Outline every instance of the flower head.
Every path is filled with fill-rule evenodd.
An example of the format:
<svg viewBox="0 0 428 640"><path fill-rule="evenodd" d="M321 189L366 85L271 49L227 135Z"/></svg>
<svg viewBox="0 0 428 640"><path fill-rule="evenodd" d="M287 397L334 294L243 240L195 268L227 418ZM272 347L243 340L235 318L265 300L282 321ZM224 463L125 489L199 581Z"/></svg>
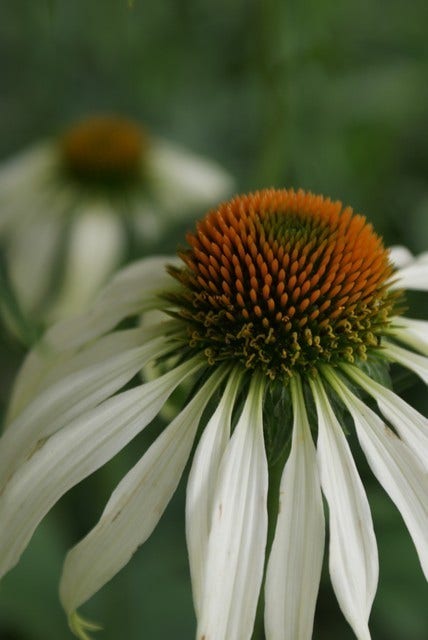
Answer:
<svg viewBox="0 0 428 640"><path fill-rule="evenodd" d="M187 237L188 247L180 252L180 259L149 258L118 274L86 314L54 326L24 364L10 405L9 426L0 443L0 516L7 524L0 538L0 572L7 572L18 560L39 521L67 489L105 463L151 421L177 387L192 383L192 392L182 409L115 489L96 527L68 553L59 591L73 631L84 639L87 628L75 611L121 569L152 532L177 485L201 426L187 488L186 529L199 640L243 640L251 638L261 586L265 575L265 627L267 640L310 639L324 551L323 493L329 506L329 562L332 584L345 617L359 640L370 639L368 621L378 579L377 549L369 505L344 430L342 413L352 416L358 440L373 471L402 514L427 576L427 481L428 421L384 384L378 372L397 362L428 381L428 323L402 316L404 286L418 288L426 279L428 263L419 259L398 269L365 218L327 199L302 192L268 190L236 198L210 212ZM274 512L267 512L267 493L273 470L279 466L282 474ZM126 391L120 388L149 363L158 377ZM117 328L124 317L147 315L143 326L125 330ZM266 548L269 517L275 533L271 549Z"/></svg>
<svg viewBox="0 0 428 640"><path fill-rule="evenodd" d="M39 144L0 167L0 239L12 288L25 316L42 320L55 319L80 311L89 303L110 274L130 256L131 250L147 251L153 246L167 226L194 217L196 209L210 205L230 192L233 181L219 166L149 134L136 122L116 115L95 115L76 123L53 139ZM15 330L13 319L8 318L10 324Z"/></svg>

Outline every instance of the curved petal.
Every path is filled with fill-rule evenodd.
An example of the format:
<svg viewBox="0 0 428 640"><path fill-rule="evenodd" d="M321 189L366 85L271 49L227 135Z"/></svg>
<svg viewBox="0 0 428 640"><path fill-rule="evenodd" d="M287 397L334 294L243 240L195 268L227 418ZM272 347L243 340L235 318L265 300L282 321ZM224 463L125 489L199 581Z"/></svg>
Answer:
<svg viewBox="0 0 428 640"><path fill-rule="evenodd" d="M333 384L342 397L353 417L359 441L373 472L400 512L404 520L415 545L423 571L428 580L428 475L419 464L406 444L399 439L382 421L375 413L360 400L354 396L338 377L334 375Z"/></svg>
<svg viewBox="0 0 428 640"><path fill-rule="evenodd" d="M197 640L249 640L252 633L260 587L262 582L267 531L267 503L268 471L263 436L262 410L264 383L257 375L253 377L244 408L222 460L218 475L218 484L213 503L211 527L208 542L204 589L201 601L197 632Z"/></svg>
<svg viewBox="0 0 428 640"><path fill-rule="evenodd" d="M229 195L233 189L234 183L230 175L217 164L170 143L158 139L151 147L148 152L147 163L147 169L151 186L157 202L171 216L178 215L182 217L186 210L191 212L197 207L205 207L214 205L217 201Z"/></svg>
<svg viewBox="0 0 428 640"><path fill-rule="evenodd" d="M188 361L156 380L108 399L93 410L84 414L51 437L25 461L12 477L0 498L0 519L2 526L0 537L0 577L14 566L28 543L37 525L59 498L73 486L107 462L144 428L156 416L165 400L187 375L193 374L206 363L197 358Z"/></svg>
<svg viewBox="0 0 428 640"><path fill-rule="evenodd" d="M13 233L9 234L6 251L8 273L12 287L23 310L27 314L32 311L37 310L49 292L57 266L61 241L67 229L61 216L62 210L65 205L58 197L62 194L57 194L57 196L48 201L49 213L43 211L41 215L16 226ZM67 206L72 208L72 202L67 201Z"/></svg>
<svg viewBox="0 0 428 640"><path fill-rule="evenodd" d="M95 593L125 565L140 545L144 543L151 534L172 496L177 486L191 451L194 438L203 410L224 374L224 370L217 370L182 411L157 439L140 460L119 484L111 496L99 521L89 534L68 553L65 562L60 587L60 594L62 603L69 616Z"/></svg>
<svg viewBox="0 0 428 640"><path fill-rule="evenodd" d="M401 342L406 344L428 357L428 322L423 320L407 318L403 316L398 316L394 321L389 330L392 335Z"/></svg>
<svg viewBox="0 0 428 640"><path fill-rule="evenodd" d="M35 398L15 421L11 423L0 440L0 489L4 486L10 476L29 455L42 444L45 439L68 424L80 415L89 410L118 390L138 372L144 362L165 353L165 338L158 338L142 346L132 346L123 352L119 351L110 357L66 375L56 383L52 383L46 390ZM133 338L138 336L134 333Z"/></svg>
<svg viewBox="0 0 428 640"><path fill-rule="evenodd" d="M332 584L341 609L359 640L369 640L368 620L378 581L378 559L376 542L369 505L351 453L341 427L332 409L321 381L317 379L310 382L318 413L318 440L317 447L321 478L321 485L329 507L330 540L329 547L329 565Z"/></svg>
<svg viewBox="0 0 428 640"><path fill-rule="evenodd" d="M399 256L397 251L395 258L402 259L403 264L394 275L394 281L393 288L400 288L428 291L428 252L424 252L415 258L409 259L406 263L404 255Z"/></svg>
<svg viewBox="0 0 428 640"><path fill-rule="evenodd" d="M186 499L186 535L192 583L193 597L196 613L200 611L204 580L208 540L210 525L210 517L213 507L214 491L216 486L220 462L226 448L230 435L232 413L237 392L241 382L241 374L237 371L233 371L230 375L225 391L215 411L204 430L194 456L187 486Z"/></svg>
<svg viewBox="0 0 428 640"><path fill-rule="evenodd" d="M51 348L42 341L34 346L25 359L16 377L12 391L6 419L6 426L14 420L37 395L66 376L92 365L101 363L111 356L118 354L134 346L140 346L159 336L164 336L165 341L175 333L179 333L178 321L172 320L161 322L156 326L145 326L141 329L117 330L85 345L79 350L71 349L58 351Z"/></svg>
<svg viewBox="0 0 428 640"><path fill-rule="evenodd" d="M291 387L294 417L292 443L292 448L281 479L278 517L273 544L268 563L265 588L265 625L267 640L310 640L312 636L313 622L323 560L325 529L322 499L316 459L316 453L311 434L300 379L292 378Z"/></svg>
<svg viewBox="0 0 428 640"><path fill-rule="evenodd" d="M419 460L422 466L428 471L428 419L422 415L391 390L386 388L372 379L355 366L347 365L342 365L343 370L377 401L380 410L384 416L394 427L402 439L407 444L414 454Z"/></svg>
<svg viewBox="0 0 428 640"><path fill-rule="evenodd" d="M107 202L96 202L75 213L68 240L64 273L61 282L60 292L50 312L50 319L56 319L69 316L86 308L114 270L120 265L125 249L125 243L124 230L118 215Z"/></svg>
<svg viewBox="0 0 428 640"><path fill-rule="evenodd" d="M390 360L398 363L414 372L428 385L428 357L422 356L411 351L398 346L392 342L383 341L384 352Z"/></svg>
<svg viewBox="0 0 428 640"><path fill-rule="evenodd" d="M407 247L400 245L396 245L388 248L390 259L396 268L398 269L402 268L413 261L414 257Z"/></svg>
<svg viewBox="0 0 428 640"><path fill-rule="evenodd" d="M152 308L159 308L160 301L157 295L161 292L175 287L175 281L166 271L166 265L177 263L177 257L156 256L141 260L118 272L97 298L91 308L85 313L61 322L53 326L46 334L44 340L48 346L61 350L76 348L108 331L125 318L131 315L142 313Z"/></svg>

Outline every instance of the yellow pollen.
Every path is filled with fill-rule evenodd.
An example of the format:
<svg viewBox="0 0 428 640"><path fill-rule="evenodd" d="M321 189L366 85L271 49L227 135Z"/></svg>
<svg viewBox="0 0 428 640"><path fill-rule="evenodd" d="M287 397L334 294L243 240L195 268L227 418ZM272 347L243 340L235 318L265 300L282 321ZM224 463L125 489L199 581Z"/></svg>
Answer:
<svg viewBox="0 0 428 640"><path fill-rule="evenodd" d="M394 271L382 242L365 219L340 203L302 191L269 189L247 195L239 196L209 212L187 239L189 248L179 254L186 266L169 270L182 285L181 293L169 298L178 306L179 314L188 324L191 345L209 353L211 362L236 358L249 368L259 368L270 377L293 375L293 371L314 370L319 363L349 361L367 357L367 349L378 347L381 335L395 306L397 295L389 293L387 283Z"/></svg>
<svg viewBox="0 0 428 640"><path fill-rule="evenodd" d="M117 116L94 116L81 121L67 131L60 140L60 147L65 168L77 179L90 182L117 181L121 182L136 179L141 165L142 157L147 146L147 138L142 129L135 123Z"/></svg>

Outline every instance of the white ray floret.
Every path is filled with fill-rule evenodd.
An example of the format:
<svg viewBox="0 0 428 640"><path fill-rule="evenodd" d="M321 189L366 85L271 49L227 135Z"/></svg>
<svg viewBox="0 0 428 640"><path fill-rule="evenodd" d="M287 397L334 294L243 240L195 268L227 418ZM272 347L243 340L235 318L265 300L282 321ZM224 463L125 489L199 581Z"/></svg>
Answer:
<svg viewBox="0 0 428 640"><path fill-rule="evenodd" d="M136 374L144 363L164 353L167 349L164 338L158 338L138 347L134 347L104 360L104 362L86 367L74 372L48 387L46 391L35 398L9 427L0 440L0 489L4 486L14 469L43 444L44 440L105 399L118 390Z"/></svg>
<svg viewBox="0 0 428 640"><path fill-rule="evenodd" d="M392 430L388 428L376 414L352 393L339 377L331 372L329 378L335 388L346 404L353 418L360 443L372 470L401 513L417 550L420 562L426 577L428 580L428 475L406 444L397 437Z"/></svg>
<svg viewBox="0 0 428 640"><path fill-rule="evenodd" d="M112 494L98 523L90 533L69 552L65 561L60 588L61 600L69 616L82 604L101 588L127 563L136 550L152 533L176 488L190 454L195 435L203 410L224 374L225 370L217 370L169 426L156 440L136 465L126 475Z"/></svg>
<svg viewBox="0 0 428 640"><path fill-rule="evenodd" d="M407 349L401 347L391 342L384 340L383 343L384 351L388 358L400 364L415 373L428 385L428 357L417 354Z"/></svg>
<svg viewBox="0 0 428 640"><path fill-rule="evenodd" d="M199 614L203 590L207 553L207 548L213 508L214 493L216 488L220 463L227 446L230 436L232 413L236 397L242 377L242 372L234 371L230 375L226 388L216 410L210 419L204 430L194 456L188 482L186 494L186 534L195 610Z"/></svg>
<svg viewBox="0 0 428 640"><path fill-rule="evenodd" d="M357 367L350 365L342 365L343 370L352 378L368 393L377 401L380 411L389 422L395 429L402 439L410 447L414 454L419 460L421 465L428 471L428 419L426 418L391 390L378 383L365 374Z"/></svg>
<svg viewBox="0 0 428 640"><path fill-rule="evenodd" d="M281 478L278 513L275 535L268 563L265 590L265 628L267 640L309 640L312 636L313 623L322 565L325 533L323 506L315 450L308 421L300 379L292 378L291 387L294 417L292 443L290 454Z"/></svg>
<svg viewBox="0 0 428 640"><path fill-rule="evenodd" d="M318 419L318 435L317 450L320 469L321 485L329 507L330 540L329 545L329 565L332 584L341 609L359 640L369 640L371 636L368 627L368 620L378 581L378 558L376 542L369 505L345 436L328 400L325 390L320 380L310 381L317 409Z"/></svg>
<svg viewBox="0 0 428 640"><path fill-rule="evenodd" d="M249 640L252 634L258 598L263 575L264 556L267 532L267 505L268 473L263 437L262 406L264 387L263 379L254 375L242 413L220 465L211 518L211 524L208 543L204 586L200 606L197 633L198 640L208 639L223 640Z"/></svg>
<svg viewBox="0 0 428 640"><path fill-rule="evenodd" d="M408 318L400 315L394 322L388 332L393 335L398 340L419 351L426 356L428 356L428 322L424 320Z"/></svg>
<svg viewBox="0 0 428 640"><path fill-rule="evenodd" d="M0 519L3 523L0 547L0 576L15 565L40 521L54 504L65 492L108 461L144 428L156 415L168 397L186 376L195 373L202 364L201 359L195 358L184 363L155 381L150 382L110 398L91 411L78 418L50 438L21 465L19 472L13 475L0 497Z"/></svg>

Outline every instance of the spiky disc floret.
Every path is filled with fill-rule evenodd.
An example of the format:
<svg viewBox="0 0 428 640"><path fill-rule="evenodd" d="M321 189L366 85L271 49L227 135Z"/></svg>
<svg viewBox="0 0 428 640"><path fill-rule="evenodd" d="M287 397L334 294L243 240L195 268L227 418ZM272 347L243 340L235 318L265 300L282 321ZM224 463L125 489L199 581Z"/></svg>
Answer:
<svg viewBox="0 0 428 640"><path fill-rule="evenodd" d="M396 297L388 293L386 283L394 271L382 242L363 216L354 214L350 207L343 208L341 203L302 191L270 189L234 198L208 213L187 238L190 248L180 253L185 268L171 268L170 272L182 285L181 292L169 298L178 308L178 315L188 323L190 347L204 351L210 363L236 358L249 368L262 370L270 377L293 375L294 371L311 370L321 363L353 362L357 358L365 358L368 349L378 347L381 334L395 305Z"/></svg>
<svg viewBox="0 0 428 640"><path fill-rule="evenodd" d="M142 155L147 145L146 135L136 123L118 116L101 115L88 118L79 122L64 133L60 140L60 148L64 167L72 176L81 181L89 183L94 182L120 182L133 180L138 173L141 163Z"/></svg>

